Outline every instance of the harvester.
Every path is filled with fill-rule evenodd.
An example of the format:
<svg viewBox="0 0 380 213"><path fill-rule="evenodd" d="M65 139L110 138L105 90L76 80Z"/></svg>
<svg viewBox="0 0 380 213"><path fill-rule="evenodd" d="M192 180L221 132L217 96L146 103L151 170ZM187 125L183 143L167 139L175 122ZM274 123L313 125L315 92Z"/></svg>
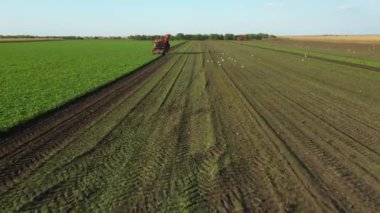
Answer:
<svg viewBox="0 0 380 213"><path fill-rule="evenodd" d="M160 54L165 55L170 49L170 45L169 41L172 35L168 34L163 37L158 39L155 39L153 43L154 43L154 48L153 46L152 53L155 54Z"/></svg>
<svg viewBox="0 0 380 213"><path fill-rule="evenodd" d="M237 41L246 41L247 40L247 36L245 35L237 35L236 38Z"/></svg>

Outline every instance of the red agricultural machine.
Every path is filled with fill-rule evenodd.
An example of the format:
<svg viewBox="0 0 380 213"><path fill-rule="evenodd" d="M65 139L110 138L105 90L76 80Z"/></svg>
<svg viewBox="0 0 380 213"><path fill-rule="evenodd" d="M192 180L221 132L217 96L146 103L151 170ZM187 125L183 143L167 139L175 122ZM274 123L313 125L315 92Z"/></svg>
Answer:
<svg viewBox="0 0 380 213"><path fill-rule="evenodd" d="M247 36L243 35L237 35L236 38L237 41L246 41L247 40Z"/></svg>
<svg viewBox="0 0 380 213"><path fill-rule="evenodd" d="M166 55L164 54L170 50L170 45L169 41L172 35L168 34L163 37L159 39L155 39L154 42L154 46L152 50L152 53L155 54L161 54Z"/></svg>

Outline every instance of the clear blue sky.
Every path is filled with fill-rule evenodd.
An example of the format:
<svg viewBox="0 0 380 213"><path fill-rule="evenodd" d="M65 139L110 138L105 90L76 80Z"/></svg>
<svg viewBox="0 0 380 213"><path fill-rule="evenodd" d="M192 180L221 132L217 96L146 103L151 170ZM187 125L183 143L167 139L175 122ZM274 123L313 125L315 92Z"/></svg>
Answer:
<svg viewBox="0 0 380 213"><path fill-rule="evenodd" d="M65 35L118 35L122 36L134 34L151 34L176 33L180 32L187 33L249 33L264 32L278 35L313 34L380 34L380 0L189 0L185 1L175 0L160 1L146 0L0 0L0 34Z"/></svg>

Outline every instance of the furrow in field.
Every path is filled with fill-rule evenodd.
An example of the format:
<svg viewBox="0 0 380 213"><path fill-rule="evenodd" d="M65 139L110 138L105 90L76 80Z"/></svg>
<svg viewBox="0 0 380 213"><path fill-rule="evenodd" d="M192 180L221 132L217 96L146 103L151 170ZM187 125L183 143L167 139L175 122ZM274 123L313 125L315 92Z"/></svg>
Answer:
<svg viewBox="0 0 380 213"><path fill-rule="evenodd" d="M277 83L276 87L285 94L291 94L297 92L299 95L292 99L296 102L301 103L306 108L324 119L333 126L342 130L346 135L367 148L368 150L378 154L379 147L378 143L378 139L380 136L380 132L376 127L365 124L360 117L356 118L354 117L362 114L355 114L348 116L349 110L348 106L345 102L343 110L340 106L343 106L342 100L334 105L331 105L332 102L336 102L337 98L331 97L331 102L329 99L329 103L326 103L326 99L332 96L331 91L327 92L324 92L320 85L315 84L299 77L293 77L276 71L276 76L273 77ZM288 81L298 82L289 85L288 87L284 87L281 85L288 85ZM282 75L282 79L278 78ZM283 84L278 85L278 84L283 82ZM305 89L310 88L310 91ZM360 107L356 106L357 110ZM268 69L274 69L272 67ZM318 90L318 93L314 92ZM326 116L327 113L330 116Z"/></svg>
<svg viewBox="0 0 380 213"><path fill-rule="evenodd" d="M321 182L318 177L313 174L313 171L307 167L301 158L294 152L286 141L281 135L281 126L273 126L271 123L271 117L266 114L265 110L252 104L249 100L245 93L242 93L244 99L248 101L252 108L254 114L258 114L258 119L261 124L260 126L264 132L266 132L267 136L271 138L274 145L278 152L279 153L292 156L290 158L286 158L288 165L294 173L300 183L302 183L306 190L309 194L315 201L319 200L323 200L320 206L324 206L324 208L333 209L342 209L341 205L333 197L329 196L325 186ZM293 204L296 208L298 206Z"/></svg>
<svg viewBox="0 0 380 213"><path fill-rule="evenodd" d="M167 165L171 165L170 160L171 156L176 155L178 149L178 136L180 129L181 119L184 115L185 105L184 101L187 96L177 96L185 92L190 81L191 75L191 69L194 61L190 56L185 56L188 58L185 62L183 67L179 70L173 84L164 95L158 109L153 115L155 121L156 129L161 129L161 132L157 132L157 134L152 135L150 140L155 141L153 147L157 146L157 150L149 153L145 158L147 161L152 163L159 162L154 169L146 168L146 164L132 164L133 171L128 175L136 179L135 184L129 184L124 190L123 196L124 200L119 206L119 208L127 207L133 209L145 210L146 211L153 207L152 211L157 208L157 200L163 199L160 196L161 191L154 187L157 181L161 178L158 177L164 172ZM144 172L153 173L148 181ZM138 161L139 157L135 160Z"/></svg>
<svg viewBox="0 0 380 213"><path fill-rule="evenodd" d="M278 86L289 86L284 88L288 88L297 87L297 92L307 92L303 97L307 100L317 95L323 98L328 105L332 107L337 107L344 111L348 114L355 117L375 129L380 130L379 122L375 123L378 119L372 118L380 118L380 115L377 107L379 99L375 92L378 84L378 74L369 74L360 69L351 69L345 66L331 66L331 64L319 63L313 60L308 60L301 62L299 58L291 57L284 57L280 54L276 54L272 59L264 59L258 63L251 63L252 66L264 72L260 72L263 77L268 77L267 79L274 83L276 82ZM296 84L287 84L282 77L290 78L298 82ZM326 106L321 104L317 108L322 108ZM325 110L327 114L331 111ZM287 69L287 73L282 71ZM250 55L247 51L245 54ZM268 75L266 71L270 71ZM276 75L272 75L275 71ZM339 125L338 121L335 125ZM318 93L313 92L318 90ZM291 61L294 63L287 63ZM363 120L364 117L368 119ZM334 114L332 111L330 114ZM248 56L243 57L247 58Z"/></svg>
<svg viewBox="0 0 380 213"><path fill-rule="evenodd" d="M293 182L295 177L291 178L291 171L284 171L286 168L286 166L273 164L273 162L283 162L280 157L277 161L273 159L277 155L275 151L273 154L273 147L268 146L269 141L265 142L262 140L267 140L270 138L264 139L268 136L264 133L259 128L254 131L255 127L260 126L261 121L257 120L257 118L252 118L247 121L248 117L251 113L246 111L246 114L242 114L238 122L240 125L245 122L245 126L236 127L235 132L230 135L235 135L236 138L230 138L229 141L235 141L239 138L246 134L251 135L251 138L245 140L246 144L242 143L242 148L244 149L247 147L255 147L259 146L261 148L255 151L250 150L249 155L259 152L258 154L262 159L263 165L256 170L253 176L258 181L248 181L264 184L268 186L264 187L257 187L264 190L263 194L272 191L273 195L269 195L269 200L268 198L260 199L256 199L256 202L261 200L265 200L264 205L275 206L271 203L270 199L276 198L281 201L279 203L281 209L292 208L301 208L306 203L311 202L311 205L315 206L315 202L311 199L307 202L305 200L301 201L293 195L299 194L299 192L292 195L294 196L288 196L292 194L289 191L300 190L296 188L299 183L295 182L292 184L287 184L286 190L280 188L283 182ZM230 103L218 104L216 108L221 106L226 105L231 108L223 113L223 121L225 116L229 114L228 111L233 110L232 106L237 105L237 101L242 98L237 90L233 85L232 87L228 87L219 99L226 99L225 95L231 90L235 92L235 100L228 101ZM278 169L278 171L289 172L288 176L281 176L280 178L278 174L272 176L269 171L272 166ZM219 79L220 77L216 80L216 77L211 78L217 82L226 82L219 86L226 87L226 85L231 85L231 83L225 75L224 81ZM245 111L244 108L250 111L250 110L246 103L240 107L236 107L234 111L235 113L234 115L235 117L238 111ZM233 121L229 121L224 129L233 128L233 125L229 124ZM215 72L222 76L223 69L219 69L219 70ZM253 124L251 120L256 120L260 123ZM259 138L252 136L252 132L260 137ZM266 176L262 177L263 174L267 171ZM293 189L287 188L291 186L295 186ZM217 91L223 89L219 89L212 92L217 93ZM247 131L248 133L243 134L244 131ZM253 143L248 146L249 142ZM276 194L280 194L280 195L281 196L276 196ZM215 57L212 61L216 61ZM284 192L289 194L282 194L280 193L285 193ZM267 191L263 189L268 188ZM251 199L251 201L255 200L255 199ZM251 169L256 167L253 166ZM248 182L246 181L240 181L243 182ZM249 127L249 129L245 128ZM305 193L305 191L301 193ZM276 203L277 201L273 201Z"/></svg>
<svg viewBox="0 0 380 213"><path fill-rule="evenodd" d="M144 97L143 101L125 118L123 122L92 150L76 159L70 164L56 171L58 177L70 170L75 171L71 175L76 176L78 180L72 180L76 183L73 185L79 185L82 181L87 180L88 187L97 186L103 186L103 193L96 199L100 199L99 205L103 205L118 206L118 201L123 202L119 199L124 196L127 185L136 183L132 180L143 180L141 176L137 176L136 179L124 179L129 174L134 175L131 171L140 171L141 165L129 168L129 166L140 161L142 163L140 159L150 159L149 156L142 157L150 154L154 155L152 147L157 147L151 144L155 141L149 138L149 132L154 132L151 134L156 134L161 132L156 132L156 127L160 124L157 119L152 116L164 99L165 91L168 91L174 83L179 70L177 66L173 71L167 75L160 81L158 86ZM93 156L104 161L96 163L98 165L92 165L90 160ZM109 199L101 199L104 197L112 198L112 205L108 203ZM139 110L152 113L145 113L146 117L144 118ZM94 168L103 168L101 173L92 169ZM147 164L147 168L153 170L153 165ZM64 197L64 195L57 193L56 197ZM149 124L150 120L155 120L155 123ZM156 163L153 159L147 162ZM125 186L121 189L118 184ZM113 175L109 176L110 171ZM126 167L129 169L121 169ZM147 128L140 128L144 126ZM134 134L132 130L136 131ZM141 170L142 172L147 170ZM127 134L129 132L132 134Z"/></svg>
<svg viewBox="0 0 380 213"><path fill-rule="evenodd" d="M169 69L172 70L173 66L172 68ZM174 70L175 70L175 69L174 68Z"/></svg>
<svg viewBox="0 0 380 213"><path fill-rule="evenodd" d="M241 110L237 111L233 106L237 100L233 92L234 89L221 73L221 70L216 65L208 66L208 79L209 85L208 89L211 101L211 107L215 110L213 114L214 125L216 128L218 143L223 144L225 150L218 160L219 169L218 171L220 178L218 186L215 190L211 192L214 197L214 207L218 208L222 211L234 211L254 209L263 209L263 205L271 206L275 209L277 204L271 200L273 195L267 193L273 193L273 189L269 182L267 177L261 178L257 178L259 168L254 173L248 166L258 165L257 159L252 156L243 156L242 149L244 146L243 144L254 140L248 131L247 133L244 127L240 124L239 119L243 119L244 115L238 114ZM240 192L247 195L251 194L255 197L245 198L249 201L243 201L240 196L236 196L236 192ZM209 61L216 61L220 60L208 49ZM235 198L235 203L231 201L230 197ZM230 185L232 187L222 187ZM248 184L243 186L242 183Z"/></svg>
<svg viewBox="0 0 380 213"><path fill-rule="evenodd" d="M143 193L135 196L123 205L136 210L147 210L146 207L151 207L151 210L164 210L169 211L195 210L202 206L206 207L204 204L205 202L198 184L197 176L191 169L193 161L191 159L190 150L192 146L189 139L192 130L189 125L192 111L191 106L191 91L193 91L193 82L197 80L195 76L198 71L198 67L200 64L199 58L192 56L184 70L182 78L178 83L171 91L166 98L166 102L162 105L164 110L159 111L156 113L170 117L169 126L171 130L169 135L165 135L166 140L172 139L170 150L170 154L166 154L165 163L162 169L157 175L154 181L143 186L136 191ZM137 190L135 189L126 194L132 194ZM161 200L163 202L156 202ZM198 143L201 141L195 141Z"/></svg>
<svg viewBox="0 0 380 213"><path fill-rule="evenodd" d="M62 169L58 170L58 172L70 170L70 167L75 166L73 170L81 175L83 169L89 171L83 175L84 180L90 178L90 184L96 182L99 176L104 172L104 177L101 184L96 183L103 186L108 189L101 195L99 199L109 196L113 198L114 206L118 206L119 197L115 195L121 189L123 190L119 196L123 194L127 184L135 184L138 179L128 179L124 180L120 177L126 177L131 172L144 172L141 168L141 164L135 167L127 168L133 163L140 162L149 163L146 161L140 161L140 158L148 160L148 156L142 156L152 154L153 148L148 148L153 139L147 138L149 134L144 131L151 129L153 135L161 132L156 132L156 128L158 124L156 119L153 119L151 115L155 112L156 108L163 99L154 102L151 100L163 97L157 94L164 94L165 88L171 87L175 81L172 81L178 73L178 66L173 71L160 80L156 87L144 97L134 110L132 110L119 126L118 126L92 150L79 157L73 162ZM94 156L105 160L98 164L97 168L103 168L103 172L92 171L93 165L88 160L89 156ZM144 132L138 132L126 135L124 131L136 130L139 125L143 125L148 129L139 129ZM114 178L116 183L123 185L123 188L113 187L111 183ZM140 117L140 108L152 114L147 113L145 118ZM157 122L152 126L148 125L149 120L154 120ZM113 171L114 175L110 177L106 174ZM153 170L152 166L146 164L146 168ZM112 205L109 203L100 203L103 205ZM183 66L183 62L177 65ZM173 82L167 85L167 81ZM80 179L76 184L80 185ZM126 123L131 120L133 123ZM144 142L144 138L149 140ZM121 169L125 167L129 170ZM109 184L108 188L104 184ZM137 173L131 173L132 176ZM78 165L81 170L77 169ZM120 171L114 172L120 169ZM119 181L117 178L121 178Z"/></svg>
<svg viewBox="0 0 380 213"><path fill-rule="evenodd" d="M325 159L327 163L334 167L336 172L341 175L340 179L342 178L348 182L349 187L352 187L351 190L361 190L362 201L368 201L370 206L371 204L377 206L378 204L371 202L378 200L376 193L358 177L352 173L345 167L339 164L338 162L345 162L341 157L339 161L335 158L339 156L332 157L332 153L328 154L326 144L323 144L324 149L320 149L322 148L314 142L321 140L316 139L320 136L313 134L313 132L303 126L298 124L297 119L305 119L312 123L316 119L312 117L309 121L310 114L304 113L302 109L297 108L297 106L285 107L288 100L284 99L281 94L277 98L275 92L268 92L271 88L265 87L261 90L257 90L259 84L263 84L261 79L254 84L249 84L248 79L257 78L257 76L252 76L242 75L247 72L231 72L230 75L235 76L238 74L242 74L238 82L241 87L249 87L249 85L255 85L250 87L250 89L245 89L247 96L252 96L251 100L259 100L258 102L265 104L265 110L267 109L271 110L272 115L276 116L278 121L283 121L281 125L277 126L277 129L281 129L281 126L285 126L295 134L296 130L301 130L298 134L299 140L306 144L310 144L311 153L314 153ZM377 180L372 180L371 185L377 184ZM303 112L302 116L296 115ZM259 110L264 112L264 108ZM279 113L284 116L279 117ZM277 107L281 105L283 106L281 108ZM314 139L312 141L306 138ZM287 111L282 110L284 107ZM337 150L329 150L333 152ZM315 131L315 128L311 130ZM319 134L323 134L320 131ZM299 148L294 150L300 150ZM348 206L347 202L345 206ZM352 164L346 165L347 166Z"/></svg>
<svg viewBox="0 0 380 213"><path fill-rule="evenodd" d="M349 163L344 166L339 162L344 162L349 159L336 155L337 150L327 149L329 148L325 142L319 137L324 134L325 134L325 130L314 133L316 131L315 128L311 130L313 127L306 125L301 125L297 124L297 120L302 119L308 122L312 122L314 118L308 118L308 115L306 113L301 116L291 113L288 109L287 113L283 112L282 116L276 115L277 119L287 121L282 123L283 126L287 126L299 139L298 140L300 141L310 149L310 154L314 153L314 155L318 156L320 161L321 159L327 163L322 166L330 165L334 168L335 172L339 174L338 180L339 179L347 177L348 184L352 186L351 190L355 190L362 189L361 193L365 196L370 192L371 196L376 196L376 192L371 189L368 185L364 184L363 177L359 178L347 168L355 169L356 173L364 175L369 170L358 171L358 168L353 168L353 164ZM281 103L284 105L284 100L283 102L273 102L273 104L270 108L269 105L265 105L267 109L272 109L272 113L274 113L274 107L279 105ZM372 185L377 183L377 180L372 179L369 183ZM316 144L317 140L320 144L321 142L325 146ZM300 133L295 133L297 128L299 129ZM327 126L320 123L322 128ZM333 157L332 153L335 153L335 157ZM276 98L281 100L280 96ZM260 93L265 94L262 90ZM256 99L260 97L257 95ZM321 164L318 162L314 164ZM279 126L276 128L280 128ZM372 178L375 176L371 176ZM315 124L315 117L314 122ZM316 169L313 170L317 171Z"/></svg>
<svg viewBox="0 0 380 213"><path fill-rule="evenodd" d="M356 142L354 143L346 143L347 146L359 147L359 151L373 160L377 161L378 157L378 139L380 136L378 132L373 127L369 129L361 124L364 123L349 119L346 115L343 115L320 102L321 98L330 98L331 94L327 93L321 93L322 91L321 86L314 83L310 80L301 78L302 74L293 76L289 76L293 71L290 67L283 68L281 63L278 67L276 63L272 64L266 63L263 64L248 66L247 67L255 70L256 76L250 76L253 78L258 79L262 82L266 81L283 94L287 96L292 95L291 99L297 104L316 116L322 119L337 131ZM334 97L329 100L330 103L335 101L338 98ZM344 105L341 103L337 102L336 106ZM362 113L353 114L355 116L362 115ZM347 110L347 103L344 104L346 110ZM284 69L290 72L283 72ZM355 109L359 109L357 105ZM269 76L272 72L273 75ZM310 90L306 89L310 87Z"/></svg>
<svg viewBox="0 0 380 213"><path fill-rule="evenodd" d="M268 81L267 85L273 84L270 88L275 92L280 92L285 97L300 107L312 114L327 125L330 130L331 134L336 134L336 132L344 138L344 140L340 142L345 144L345 147L352 147L354 151L351 156L356 156L355 152L359 152L363 155L375 162L378 162L379 158L377 149L378 145L378 139L380 135L372 129L365 127L360 123L351 120L345 116L339 116L340 113L334 111L332 112L324 105L319 102L314 102L314 97L319 97L314 94L320 94L318 88L313 88L313 92L305 93L304 89L310 85L309 81L298 79L290 79L285 76L281 79L277 76L284 76L283 72L278 72L271 78L263 78L263 71L256 70L257 75L250 77L261 80L259 81L264 83ZM276 68L267 66L267 74ZM269 79L276 79L276 84L274 84ZM288 83L292 80L298 83ZM295 96L290 97L291 94L298 94ZM283 80L288 79L288 82ZM302 89L299 85L302 85ZM328 96L322 96L326 98Z"/></svg>
<svg viewBox="0 0 380 213"><path fill-rule="evenodd" d="M377 152L367 145L362 143L360 140L354 138L346 133L345 129L344 128L344 132L333 125L323 117L322 118L322 113L315 113L315 107L311 108L312 109L305 107L305 103L309 102L306 100L303 102L299 103L297 102L287 94L292 94L290 93L286 93L286 88L277 89L266 82L267 81L260 76L261 75L255 74L251 76L246 76L246 78L255 79L261 84L263 83L267 86L275 93L279 93L284 97L295 104L299 107L303 109L301 110L307 111L312 114L316 117L323 122L328 125L328 127L333 133L334 135L338 130L339 134L343 135L347 146L351 146L357 144L355 143L359 143L356 145L362 146L361 151L365 153L371 152L373 153L368 153L372 160L373 159L378 159L378 155ZM291 87L290 84L289 87ZM354 143L351 142L354 141ZM279 79L278 82L280 81Z"/></svg>

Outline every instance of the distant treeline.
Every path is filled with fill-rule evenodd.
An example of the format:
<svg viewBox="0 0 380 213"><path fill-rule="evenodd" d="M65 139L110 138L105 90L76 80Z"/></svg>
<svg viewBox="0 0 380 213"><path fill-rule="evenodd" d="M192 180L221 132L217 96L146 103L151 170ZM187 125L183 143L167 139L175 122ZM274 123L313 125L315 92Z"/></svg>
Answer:
<svg viewBox="0 0 380 213"><path fill-rule="evenodd" d="M235 40L237 36L244 36L246 39L251 40L260 40L268 38L276 38L276 36L263 33L253 34L241 34L237 35L231 34L187 34L179 33L173 36L172 35L172 40ZM132 35L134 36L129 36L128 39L141 40L152 40L163 37L161 36L163 35Z"/></svg>
<svg viewBox="0 0 380 213"><path fill-rule="evenodd" d="M8 39L49 39L56 39L73 40L96 39L100 39L104 40L108 39L113 40L129 39L136 40L152 40L157 39L162 37L164 35L132 35L127 37L117 36L84 36L86 37L78 36L43 36L21 35L0 35L0 40L1 38ZM264 33L252 34L241 34L237 35L226 33L228 34L187 34L179 33L172 36L172 40L235 40L238 36L248 40L260 40L270 38L276 38L276 36Z"/></svg>
<svg viewBox="0 0 380 213"><path fill-rule="evenodd" d="M76 40L95 39L106 39L113 40L128 39L128 37L114 36L72 36L41 36L23 35L0 35L0 40L1 38L6 39L57 39L72 40Z"/></svg>

